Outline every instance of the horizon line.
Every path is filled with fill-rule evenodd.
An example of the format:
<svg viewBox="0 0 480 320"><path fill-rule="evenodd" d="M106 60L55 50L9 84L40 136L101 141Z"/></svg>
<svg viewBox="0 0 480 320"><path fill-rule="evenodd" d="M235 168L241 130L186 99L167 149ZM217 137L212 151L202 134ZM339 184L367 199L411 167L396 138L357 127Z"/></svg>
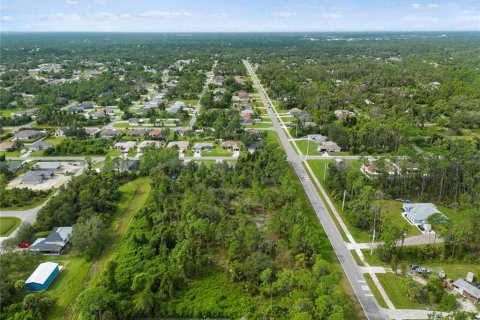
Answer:
<svg viewBox="0 0 480 320"><path fill-rule="evenodd" d="M186 33L197 34L208 33L212 34L217 33L332 33L336 32L349 33L353 33L386 32L384 33L393 32L404 32L408 33L417 32L433 32L438 33L445 32L449 33L458 32L480 32L480 29L477 30L473 29L445 30L398 30L384 30L380 29L378 30L335 30L323 31L315 30L305 31L307 30L299 31L278 31L230 31L79 31L57 30L56 31L48 30L0 30L0 33L161 33Z"/></svg>

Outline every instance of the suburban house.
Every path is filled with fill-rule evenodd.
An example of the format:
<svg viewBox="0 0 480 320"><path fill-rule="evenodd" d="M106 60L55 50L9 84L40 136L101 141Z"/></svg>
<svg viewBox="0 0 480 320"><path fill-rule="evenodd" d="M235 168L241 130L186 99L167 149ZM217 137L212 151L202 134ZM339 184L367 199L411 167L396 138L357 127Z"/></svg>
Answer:
<svg viewBox="0 0 480 320"><path fill-rule="evenodd" d="M54 175L55 174L51 171L46 170L43 170L39 171L30 171L24 174L21 179L21 184L31 184L29 185L35 184L39 184L46 180L51 179Z"/></svg>
<svg viewBox="0 0 480 320"><path fill-rule="evenodd" d="M173 142L169 142L167 146L169 148L173 148L171 147L177 146L180 152L183 152L188 149L189 143L188 141L171 141Z"/></svg>
<svg viewBox="0 0 480 320"><path fill-rule="evenodd" d="M376 175L374 174L379 174L379 171L375 161L370 161L372 162L365 163L364 162L359 170L365 174L371 174Z"/></svg>
<svg viewBox="0 0 480 320"><path fill-rule="evenodd" d="M203 142L198 142L197 144L196 142L192 148L195 152L199 152L205 150L211 150L214 148L214 144L213 143Z"/></svg>
<svg viewBox="0 0 480 320"><path fill-rule="evenodd" d="M140 149L144 149L149 146L154 144L155 148L160 148L162 146L162 142L158 141L150 140L145 140L141 142L138 147Z"/></svg>
<svg viewBox="0 0 480 320"><path fill-rule="evenodd" d="M32 116L38 114L38 108L32 108L32 109L17 111L12 113L11 116L11 117L15 117Z"/></svg>
<svg viewBox="0 0 480 320"><path fill-rule="evenodd" d="M135 141L120 141L116 143L115 143L113 147L118 150L124 151L127 152L131 149L135 147L136 143Z"/></svg>
<svg viewBox="0 0 480 320"><path fill-rule="evenodd" d="M76 113L84 112L86 110L92 110L93 108L93 106L89 104L81 103L83 104L78 104L74 106L69 109L71 112Z"/></svg>
<svg viewBox="0 0 480 320"><path fill-rule="evenodd" d="M4 166L6 169L6 171L10 173L14 173L24 166L24 162L20 161L5 160L7 161L2 161L0 162L0 166Z"/></svg>
<svg viewBox="0 0 480 320"><path fill-rule="evenodd" d="M140 161L138 160L122 159L116 158L114 161L115 170L119 172L128 172L137 170L140 164Z"/></svg>
<svg viewBox="0 0 480 320"><path fill-rule="evenodd" d="M121 135L122 134L118 131L113 129L106 129L100 133L100 137L109 139L117 137Z"/></svg>
<svg viewBox="0 0 480 320"><path fill-rule="evenodd" d="M341 148L336 142L331 141L327 141L325 142L324 142L317 148L319 152L341 152L342 149Z"/></svg>
<svg viewBox="0 0 480 320"><path fill-rule="evenodd" d="M45 170L56 171L60 170L62 166L60 162L48 162L38 161L33 167L33 169L38 170Z"/></svg>
<svg viewBox="0 0 480 320"><path fill-rule="evenodd" d="M42 141L38 141L31 144L29 148L31 151L35 151L44 150L51 148L53 145L53 144L44 140L40 140Z"/></svg>
<svg viewBox="0 0 480 320"><path fill-rule="evenodd" d="M93 127L89 128L85 128L85 131L87 135L92 136L99 132L101 130L98 128Z"/></svg>
<svg viewBox="0 0 480 320"><path fill-rule="evenodd" d="M452 290L457 292L461 294L470 300L475 303L480 303L480 289L469 283L463 279L458 279L449 286L449 290Z"/></svg>
<svg viewBox="0 0 480 320"><path fill-rule="evenodd" d="M185 108L186 105L185 102L181 101L176 101L171 107L166 109L167 113L172 114L174 114L178 112L183 108Z"/></svg>
<svg viewBox="0 0 480 320"><path fill-rule="evenodd" d="M303 124L305 128L315 127L318 125L314 122L310 121L307 121Z"/></svg>
<svg viewBox="0 0 480 320"><path fill-rule="evenodd" d="M292 116L294 116L299 113L303 111L298 108L293 108L289 110L289 114Z"/></svg>
<svg viewBox="0 0 480 320"><path fill-rule="evenodd" d="M215 77L215 84L219 85L223 85L224 81L225 81L225 77L220 75L219 75Z"/></svg>
<svg viewBox="0 0 480 320"><path fill-rule="evenodd" d="M40 264L36 269L29 277L25 282L26 291L33 291L37 292L47 290L50 285L60 272L59 264L52 262L45 262Z"/></svg>
<svg viewBox="0 0 480 320"><path fill-rule="evenodd" d="M14 142L10 142L6 141L7 142L1 142L0 145L0 151L6 152L9 151L14 150L15 146L15 144Z"/></svg>
<svg viewBox="0 0 480 320"><path fill-rule="evenodd" d="M34 243L27 250L40 252L43 254L54 254L58 255L62 253L70 239L72 235L73 231L73 227L54 227L53 229L46 238L40 238L36 239Z"/></svg>
<svg viewBox="0 0 480 320"><path fill-rule="evenodd" d="M62 127L58 128L54 131L54 136L57 137L63 137L65 136L66 128Z"/></svg>
<svg viewBox="0 0 480 320"><path fill-rule="evenodd" d="M221 147L224 149L227 149L233 151L240 151L240 144L238 142L230 140L229 140L221 143Z"/></svg>
<svg viewBox="0 0 480 320"><path fill-rule="evenodd" d="M19 131L19 132L15 134L13 139L14 141L19 140L30 140L36 138L41 134L40 131L36 130L22 130L24 131Z"/></svg>
<svg viewBox="0 0 480 320"><path fill-rule="evenodd" d="M132 118L128 120L128 124L132 126L137 126L142 123L144 123L144 120L139 118Z"/></svg>
<svg viewBox="0 0 480 320"><path fill-rule="evenodd" d="M245 81L244 77L240 76L235 76L234 78L236 83L239 84L244 84L245 82Z"/></svg>
<svg viewBox="0 0 480 320"><path fill-rule="evenodd" d="M335 110L334 113L338 120L345 120L349 118L354 116L355 114L354 112L346 110Z"/></svg>
<svg viewBox="0 0 480 320"><path fill-rule="evenodd" d="M224 88L216 88L213 90L213 94L215 95L220 94L224 94L226 91L226 89Z"/></svg>
<svg viewBox="0 0 480 320"><path fill-rule="evenodd" d="M404 213L403 214L405 217L411 224L416 225L424 224L430 216L436 213L441 213L434 204L430 203L404 203L403 206Z"/></svg>
<svg viewBox="0 0 480 320"><path fill-rule="evenodd" d="M156 128L158 129L152 129L149 134L152 137L159 137L161 136L163 131L165 130L161 129L160 129Z"/></svg>
<svg viewBox="0 0 480 320"><path fill-rule="evenodd" d="M244 90L240 90L239 92L238 90L238 97L240 101L244 102L248 102L250 99L248 92Z"/></svg>
<svg viewBox="0 0 480 320"><path fill-rule="evenodd" d="M172 131L180 136L183 136L185 132L185 128L183 127L176 127L175 129L174 127Z"/></svg>
<svg viewBox="0 0 480 320"><path fill-rule="evenodd" d="M327 137L319 134L310 134L303 138L304 139L319 143L325 142L327 141Z"/></svg>
<svg viewBox="0 0 480 320"><path fill-rule="evenodd" d="M147 130L145 129L132 129L127 132L128 137L129 136L137 137L144 136L146 134Z"/></svg>

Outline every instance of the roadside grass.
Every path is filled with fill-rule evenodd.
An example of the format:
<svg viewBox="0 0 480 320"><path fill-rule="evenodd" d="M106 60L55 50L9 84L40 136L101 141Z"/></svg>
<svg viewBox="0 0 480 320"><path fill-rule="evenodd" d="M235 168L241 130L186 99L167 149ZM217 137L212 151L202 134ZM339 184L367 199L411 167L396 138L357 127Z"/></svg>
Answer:
<svg viewBox="0 0 480 320"><path fill-rule="evenodd" d="M317 150L317 147L320 145L317 143L312 141L308 142L308 140L296 140L295 142L303 155L307 155L307 154L312 156L315 155L321 155L322 153Z"/></svg>
<svg viewBox="0 0 480 320"><path fill-rule="evenodd" d="M44 150L36 150L38 151L31 152L29 156L32 157L40 157L44 156Z"/></svg>
<svg viewBox="0 0 480 320"><path fill-rule="evenodd" d="M3 237L9 236L21 223L21 219L14 217L0 217L0 236Z"/></svg>
<svg viewBox="0 0 480 320"><path fill-rule="evenodd" d="M402 216L403 209L402 208L403 203L395 200L380 200L376 201L381 207L381 213L383 217L387 219L389 224L396 225L402 230L406 230L407 234L406 236L408 237L417 235L421 235L420 230L416 227L407 222Z"/></svg>
<svg viewBox="0 0 480 320"><path fill-rule="evenodd" d="M361 260L356 251L357 250L350 250L351 253L354 259L358 266L364 266L364 264Z"/></svg>
<svg viewBox="0 0 480 320"><path fill-rule="evenodd" d="M388 307L382 296L379 291L377 287L374 283L370 275L371 274L366 273L368 274L364 274L364 276L371 291L377 301L382 308L388 308Z"/></svg>
<svg viewBox="0 0 480 320"><path fill-rule="evenodd" d="M44 256L41 258L41 262L49 261L58 263L64 267L47 291L47 293L56 299L55 303L48 313L48 319L65 319L69 305L73 303L75 299L82 290L82 285L94 261L87 261L85 258L76 256L72 254L65 254L67 255L54 256L56 255Z"/></svg>
<svg viewBox="0 0 480 320"><path fill-rule="evenodd" d="M208 157L215 156L232 156L233 154L233 152L221 148L221 146L217 145L211 150L206 150L201 152L203 157L204 156Z"/></svg>
<svg viewBox="0 0 480 320"><path fill-rule="evenodd" d="M14 151L10 151L2 152L1 154L5 155L5 157L19 157L21 155L20 150L16 150Z"/></svg>
<svg viewBox="0 0 480 320"><path fill-rule="evenodd" d="M364 231L358 229L351 225L341 207L341 202L332 197L323 179L328 179L328 163L333 162L333 160L307 160L314 173L324 188L327 194L328 195L349 231L357 242L371 242L371 234ZM335 217L332 218L336 221ZM326 168L325 163L327 166Z"/></svg>
<svg viewBox="0 0 480 320"><path fill-rule="evenodd" d="M45 141L53 144L54 145L60 144L62 141L66 139L66 137L53 137L51 138L47 138Z"/></svg>
<svg viewBox="0 0 480 320"><path fill-rule="evenodd" d="M425 304L421 304L416 302L411 302L408 297L405 289L402 282L404 279L403 277L395 275L394 273L386 273L382 274L376 274L382 286L385 290L388 296L396 308L403 309L425 309Z"/></svg>

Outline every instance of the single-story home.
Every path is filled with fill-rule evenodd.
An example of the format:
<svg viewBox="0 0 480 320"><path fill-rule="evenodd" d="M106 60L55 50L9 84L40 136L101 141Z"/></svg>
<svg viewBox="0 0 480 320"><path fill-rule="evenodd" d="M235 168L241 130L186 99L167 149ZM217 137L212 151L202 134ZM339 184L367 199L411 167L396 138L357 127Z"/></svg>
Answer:
<svg viewBox="0 0 480 320"><path fill-rule="evenodd" d="M100 133L100 137L109 139L117 137L121 135L120 131L119 131L112 129L106 129Z"/></svg>
<svg viewBox="0 0 480 320"><path fill-rule="evenodd" d="M147 130L145 129L139 128L141 129L132 129L127 132L127 135L130 136L136 137L143 136L146 134Z"/></svg>
<svg viewBox="0 0 480 320"><path fill-rule="evenodd" d="M364 173L365 174L370 174L374 175L379 174L379 171L375 161L371 161L367 163L363 163L360 169L360 171Z"/></svg>
<svg viewBox="0 0 480 320"><path fill-rule="evenodd" d="M13 150L15 148L15 144L16 143L12 142L5 141L0 143L0 151L5 152Z"/></svg>
<svg viewBox="0 0 480 320"><path fill-rule="evenodd" d="M174 114L178 112L183 108L185 108L186 105L185 102L181 101L176 101L171 107L166 109L167 113L172 114Z"/></svg>
<svg viewBox="0 0 480 320"><path fill-rule="evenodd" d="M240 90L239 92L238 90L238 98L242 101L246 101L246 102L250 100L250 98L248 92L244 90Z"/></svg>
<svg viewBox="0 0 480 320"><path fill-rule="evenodd" d="M65 136L66 128L62 127L58 128L54 131L54 136L57 137L63 137Z"/></svg>
<svg viewBox="0 0 480 320"><path fill-rule="evenodd" d="M183 136L185 132L185 128L183 127L174 127L172 131L180 136Z"/></svg>
<svg viewBox="0 0 480 320"><path fill-rule="evenodd" d="M58 263L50 262L45 262L40 264L36 269L29 277L25 282L26 290L29 291L37 291L35 292L47 290L50 285L59 273L60 269Z"/></svg>
<svg viewBox="0 0 480 320"><path fill-rule="evenodd" d="M135 147L136 143L135 141L120 141L116 143L115 143L113 147L118 150L120 150L128 152L130 149Z"/></svg>
<svg viewBox="0 0 480 320"><path fill-rule="evenodd" d="M192 149L196 152L198 152L204 150L210 150L214 148L214 144L213 143L203 142L197 142L199 143L195 143Z"/></svg>
<svg viewBox="0 0 480 320"><path fill-rule="evenodd" d="M36 130L22 130L15 134L13 140L28 140L36 138L41 134L40 131Z"/></svg>
<svg viewBox="0 0 480 320"><path fill-rule="evenodd" d="M92 127L88 128L84 128L87 135L92 136L99 132L100 130L100 129L95 127Z"/></svg>
<svg viewBox="0 0 480 320"><path fill-rule="evenodd" d="M37 108L32 108L32 109L17 111L12 113L11 116L12 117L13 117L32 116L36 114L38 114L39 109Z"/></svg>
<svg viewBox="0 0 480 320"><path fill-rule="evenodd" d="M78 104L74 106L69 109L70 111L75 113L84 112L86 110L92 110L93 108L93 106L89 104L83 103L82 104Z"/></svg>
<svg viewBox="0 0 480 320"><path fill-rule="evenodd" d="M0 162L0 166L5 166L7 171L10 173L14 173L24 166L24 162L20 161L16 161L6 160L7 161L2 161Z"/></svg>
<svg viewBox="0 0 480 320"><path fill-rule="evenodd" d="M327 142L323 142L318 148L318 151L321 152L341 152L342 149L341 148L336 142L330 141L325 141Z"/></svg>
<svg viewBox="0 0 480 320"><path fill-rule="evenodd" d="M449 288L451 290L453 290L461 294L470 300L475 303L480 303L480 289L469 283L463 279L459 279L454 282L453 282Z"/></svg>
<svg viewBox="0 0 480 320"><path fill-rule="evenodd" d="M404 203L403 206L404 213L403 213L405 217L411 224L418 225L426 223L428 217L436 213L441 213L434 204L430 203Z"/></svg>
<svg viewBox="0 0 480 320"><path fill-rule="evenodd" d="M169 142L167 145L168 148L173 148L171 147L177 146L181 153L188 149L189 143L188 141L171 141L173 142Z"/></svg>
<svg viewBox="0 0 480 320"><path fill-rule="evenodd" d="M308 128L312 127L316 127L318 125L314 122L310 121L306 121L303 125L304 125L304 127Z"/></svg>
<svg viewBox="0 0 480 320"><path fill-rule="evenodd" d="M355 113L351 111L345 110L335 110L334 112L337 119L341 120L345 120L355 115Z"/></svg>
<svg viewBox="0 0 480 320"><path fill-rule="evenodd" d="M134 160L128 159L122 159L116 158L114 161L115 170L119 171L120 172L126 172L133 171L137 170L140 164L139 160L132 159Z"/></svg>
<svg viewBox="0 0 480 320"><path fill-rule="evenodd" d="M150 140L145 140L141 142L138 147L140 149L144 149L148 146L153 145L156 147L154 148L160 148L162 146L162 142L158 141Z"/></svg>
<svg viewBox="0 0 480 320"><path fill-rule="evenodd" d="M292 116L294 116L299 113L303 111L298 108L293 108L289 110L289 114Z"/></svg>
<svg viewBox="0 0 480 320"><path fill-rule="evenodd" d="M31 251L36 251L40 252L44 254L54 254L58 255L62 253L69 241L72 235L73 231L73 227L54 227L53 229L46 238L40 238L36 239L34 243L27 249Z"/></svg>
<svg viewBox="0 0 480 320"><path fill-rule="evenodd" d="M43 170L45 171L30 171L24 174L21 178L21 184L38 184L53 177L53 175L54 175L52 171L47 171Z"/></svg>
<svg viewBox="0 0 480 320"><path fill-rule="evenodd" d="M44 170L57 171L61 169L62 165L60 162L54 162L38 161L33 167L33 169L38 170Z"/></svg>
<svg viewBox="0 0 480 320"><path fill-rule="evenodd" d="M144 123L144 120L140 118L131 118L128 120L128 124L132 126L137 126L142 123Z"/></svg>
<svg viewBox="0 0 480 320"><path fill-rule="evenodd" d="M240 144L238 142L230 140L229 140L221 143L221 147L225 149L227 149L233 151L240 151Z"/></svg>
<svg viewBox="0 0 480 320"><path fill-rule="evenodd" d="M51 148L53 145L53 144L44 140L40 140L42 141L38 141L31 144L29 148L31 151L35 151L44 150Z"/></svg>
<svg viewBox="0 0 480 320"><path fill-rule="evenodd" d="M310 134L303 138L304 139L319 143L325 142L327 141L327 137L319 134Z"/></svg>
<svg viewBox="0 0 480 320"><path fill-rule="evenodd" d="M152 137L159 137L161 136L163 131L164 131L164 129L160 129L156 128L157 129L152 129L149 134Z"/></svg>

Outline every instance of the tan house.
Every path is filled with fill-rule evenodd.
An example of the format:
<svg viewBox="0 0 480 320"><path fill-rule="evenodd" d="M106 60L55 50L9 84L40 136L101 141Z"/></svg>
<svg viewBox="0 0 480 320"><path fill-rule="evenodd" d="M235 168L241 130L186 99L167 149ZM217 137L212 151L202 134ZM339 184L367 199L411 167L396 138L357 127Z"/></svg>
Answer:
<svg viewBox="0 0 480 320"><path fill-rule="evenodd" d="M230 150L233 151L240 151L240 144L238 142L230 140L229 140L221 143L221 147L224 149Z"/></svg>

